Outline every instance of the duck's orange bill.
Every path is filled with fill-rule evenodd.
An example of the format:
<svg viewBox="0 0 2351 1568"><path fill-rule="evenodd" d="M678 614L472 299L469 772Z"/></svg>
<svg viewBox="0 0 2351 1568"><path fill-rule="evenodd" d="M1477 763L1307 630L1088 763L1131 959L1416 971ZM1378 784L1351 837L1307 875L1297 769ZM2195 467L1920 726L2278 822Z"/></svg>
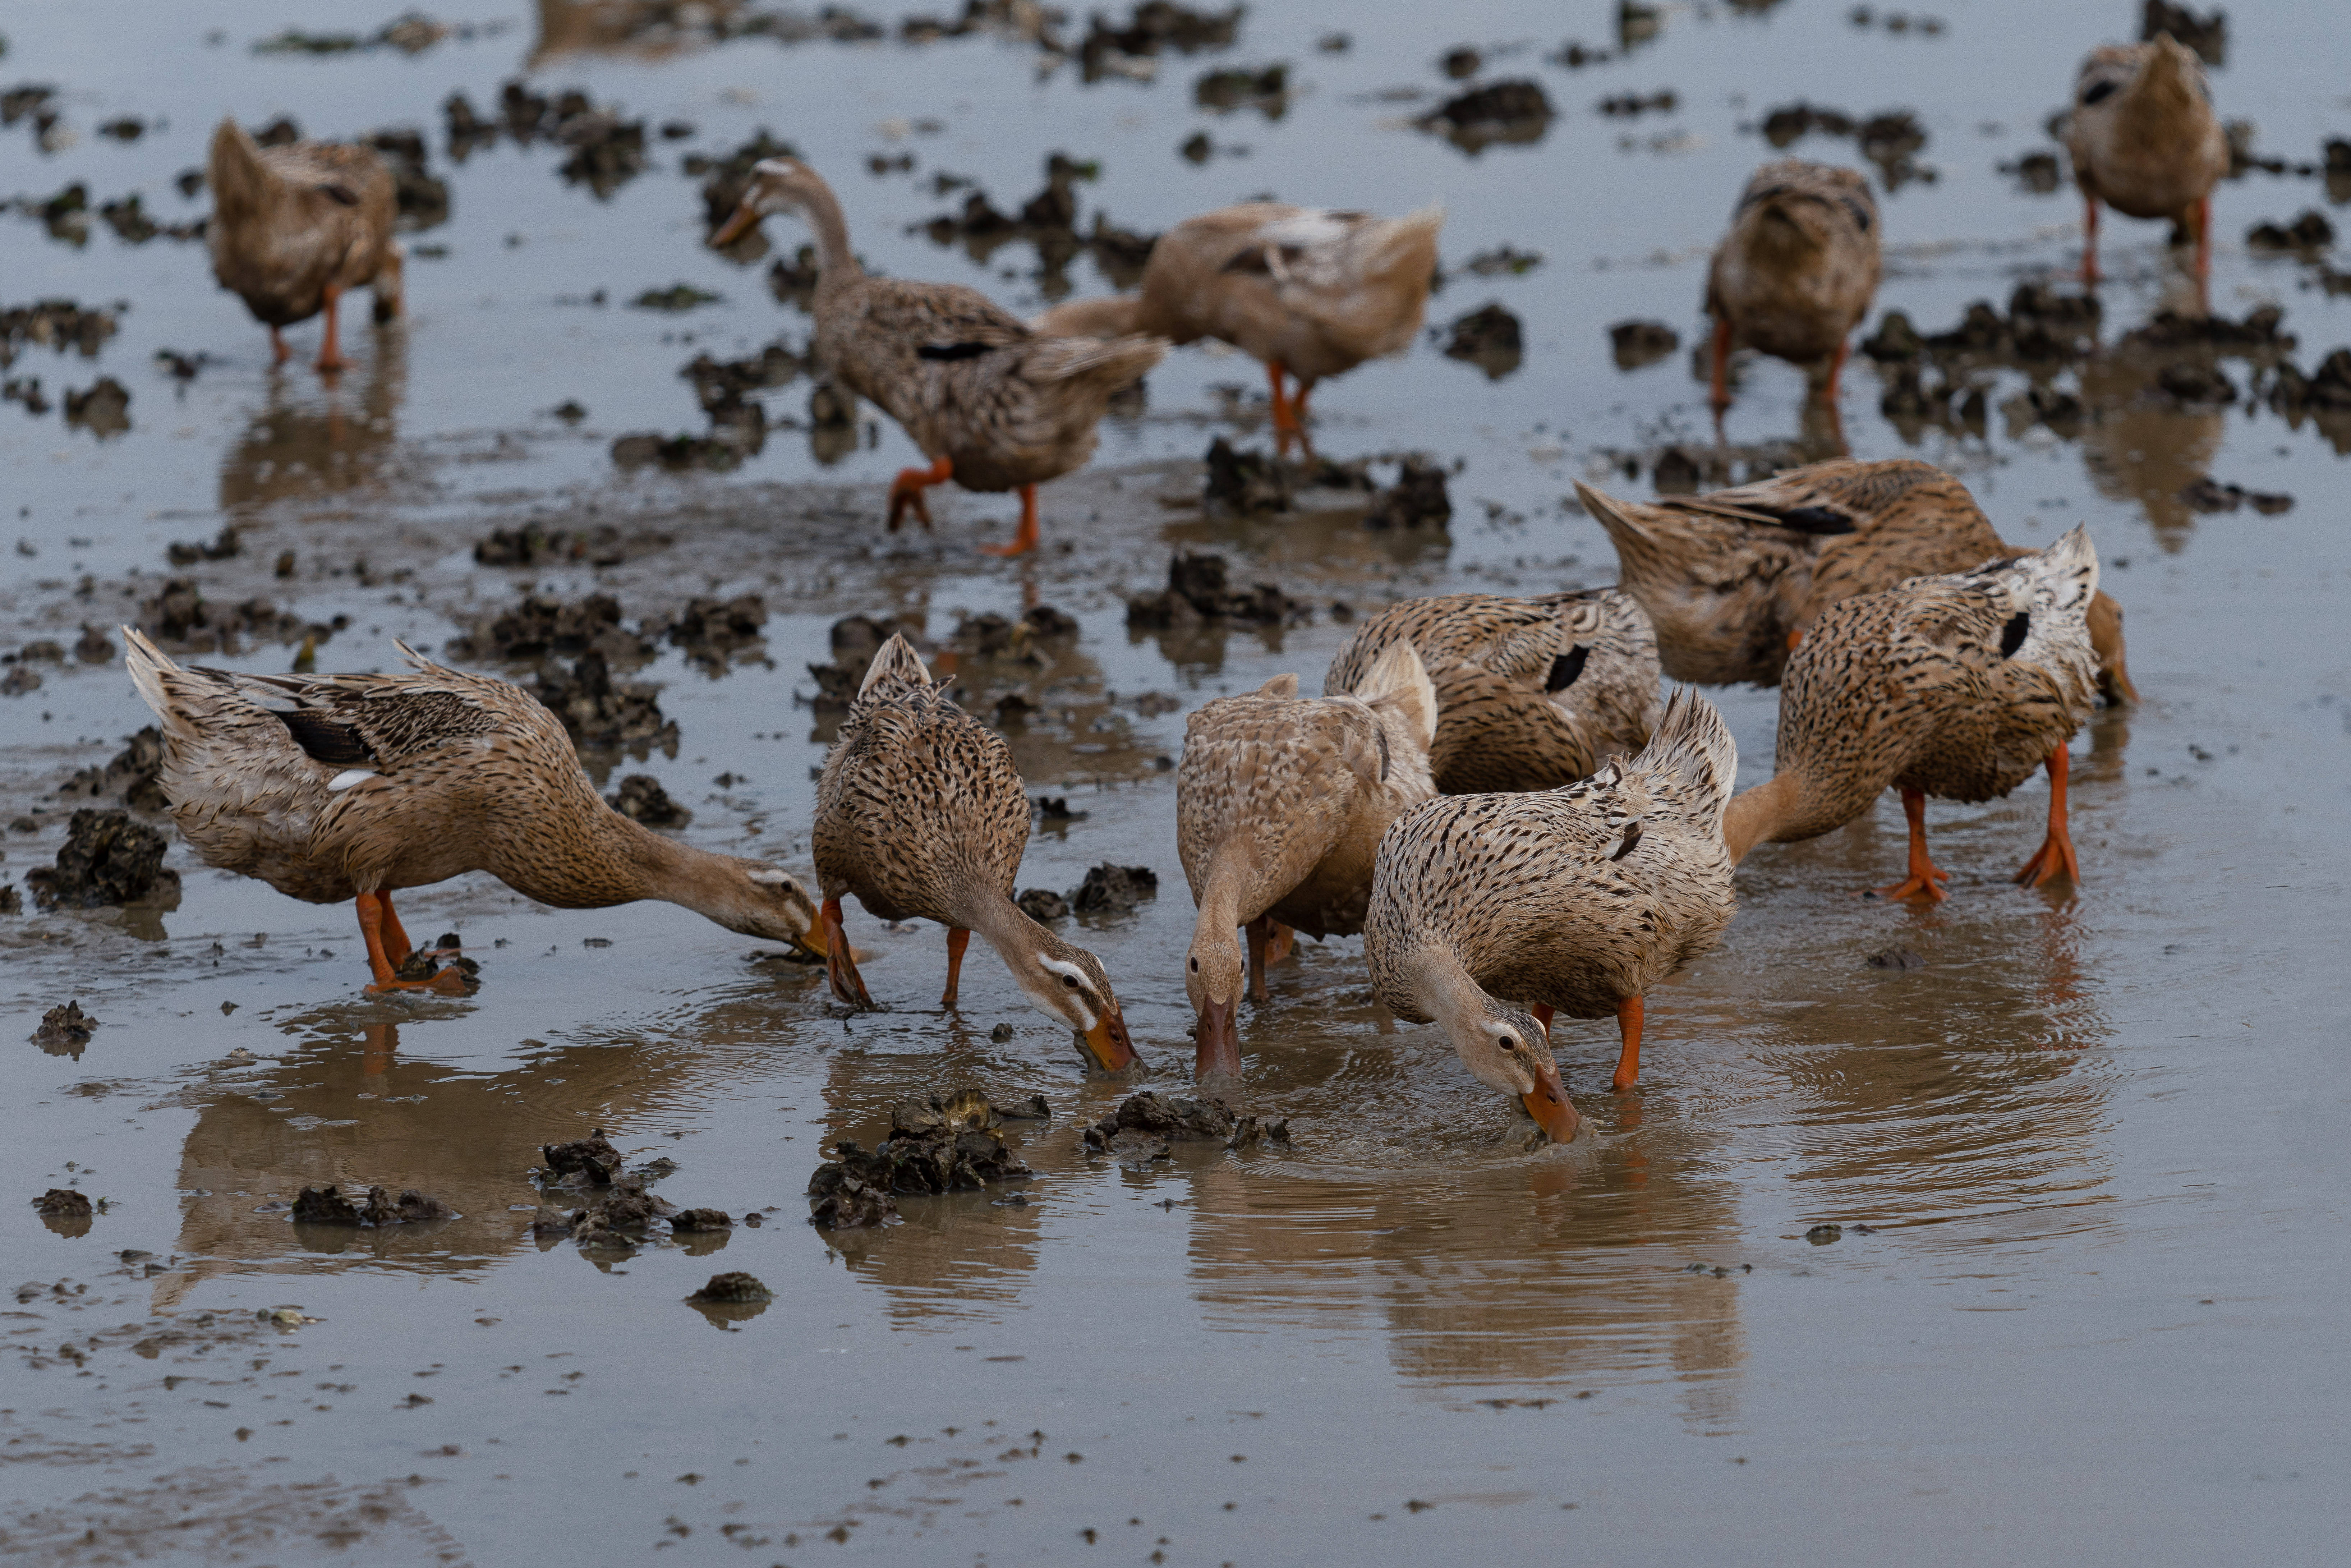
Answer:
<svg viewBox="0 0 2351 1568"><path fill-rule="evenodd" d="M759 222L761 214L750 202L745 201L711 237L709 243L714 247L722 248L733 243Z"/></svg>
<svg viewBox="0 0 2351 1568"><path fill-rule="evenodd" d="M1196 1079L1204 1080L1214 1074L1238 1075L1242 1066L1233 1003L1207 1002L1198 1014L1196 1029Z"/></svg>
<svg viewBox="0 0 2351 1568"><path fill-rule="evenodd" d="M820 911L812 918L807 930L793 940L793 944L801 955L813 958L824 958L830 950L826 924Z"/></svg>
<svg viewBox="0 0 2351 1568"><path fill-rule="evenodd" d="M1536 1089L1521 1096L1525 1108L1555 1143L1564 1144L1573 1140L1582 1119L1568 1099L1555 1067L1545 1067L1538 1071Z"/></svg>
<svg viewBox="0 0 2351 1568"><path fill-rule="evenodd" d="M1116 1005L1113 1003L1092 1030L1085 1032L1081 1038L1091 1056L1105 1071L1117 1071L1131 1066L1138 1060Z"/></svg>

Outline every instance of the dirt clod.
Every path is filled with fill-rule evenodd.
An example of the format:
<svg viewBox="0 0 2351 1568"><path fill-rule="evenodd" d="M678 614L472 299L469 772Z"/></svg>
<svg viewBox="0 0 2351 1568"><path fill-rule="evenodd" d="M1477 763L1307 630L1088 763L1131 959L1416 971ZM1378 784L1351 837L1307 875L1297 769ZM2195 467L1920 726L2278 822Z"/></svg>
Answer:
<svg viewBox="0 0 2351 1568"><path fill-rule="evenodd" d="M1416 528L1425 525L1445 527L1452 515L1446 474L1440 466L1416 454L1403 458L1395 485L1379 493L1364 514L1364 526L1369 529Z"/></svg>
<svg viewBox="0 0 2351 1568"><path fill-rule="evenodd" d="M701 1288L686 1299L694 1301L737 1304L774 1300L774 1292L753 1275L741 1271L729 1271L715 1275Z"/></svg>
<svg viewBox="0 0 2351 1568"><path fill-rule="evenodd" d="M1290 511L1293 503L1288 466L1274 456L1258 449L1236 449L1225 437L1217 436L1205 455L1204 506L1213 514L1222 512L1243 515Z"/></svg>
<svg viewBox="0 0 2351 1568"><path fill-rule="evenodd" d="M168 844L162 834L121 812L86 809L76 810L69 822L67 843L57 852L54 867L36 867L25 878L41 908L118 905L138 900L163 887L177 888L179 874L161 865Z"/></svg>
<svg viewBox="0 0 2351 1568"><path fill-rule="evenodd" d="M1472 155L1492 142L1528 144L1541 140L1557 113L1540 85L1531 79L1513 78L1485 84L1454 97L1417 122L1424 129L1438 132Z"/></svg>
<svg viewBox="0 0 2351 1568"><path fill-rule="evenodd" d="M1660 361L1675 353L1680 346L1679 335L1665 323L1633 319L1612 325L1609 329L1613 359L1618 370L1629 371Z"/></svg>
<svg viewBox="0 0 2351 1568"><path fill-rule="evenodd" d="M1144 866L1122 866L1104 862L1089 870L1081 885L1068 894L1071 907L1079 914L1123 914L1131 912L1143 903L1155 898L1158 879L1155 872Z"/></svg>
<svg viewBox="0 0 2351 1568"><path fill-rule="evenodd" d="M578 746L643 750L656 747L674 758L680 739L677 723L663 716L652 687L637 685L615 685L603 653L592 648L580 657L569 671L558 665L541 674L533 695L562 721Z"/></svg>
<svg viewBox="0 0 2351 1568"><path fill-rule="evenodd" d="M90 800L119 800L135 810L159 812L167 808L159 782L163 746L159 729L151 724L126 738L125 748L103 766L81 768L56 791L60 796Z"/></svg>
<svg viewBox="0 0 2351 1568"><path fill-rule="evenodd" d="M98 1022L82 1009L77 998L51 1008L46 1011L37 1029L29 1038L32 1042L53 1053L60 1049L76 1054L90 1041Z"/></svg>
<svg viewBox="0 0 2351 1568"><path fill-rule="evenodd" d="M1020 892L1015 901L1022 912L1040 923L1049 923L1066 918L1071 913L1070 904L1061 894L1049 889L1030 888Z"/></svg>
<svg viewBox="0 0 2351 1568"><path fill-rule="evenodd" d="M1491 302L1457 318L1443 330L1445 356L1475 363L1492 380L1499 380L1517 371L1522 361L1523 332L1519 318L1499 302Z"/></svg>
<svg viewBox="0 0 2351 1568"><path fill-rule="evenodd" d="M1144 1140L1186 1141L1219 1141L1234 1150L1267 1142L1287 1145L1290 1141L1287 1118L1261 1120L1254 1115L1239 1114L1220 1099L1199 1100L1144 1090L1122 1102L1113 1113L1081 1132L1081 1146L1089 1152L1121 1155L1121 1138L1127 1152L1148 1153Z"/></svg>
<svg viewBox="0 0 2351 1568"><path fill-rule="evenodd" d="M559 1181L567 1186L609 1186L622 1168L622 1158L600 1130L588 1138L541 1146L540 1152L547 1170Z"/></svg>
<svg viewBox="0 0 2351 1568"><path fill-rule="evenodd" d="M730 1229L735 1222L726 1211L709 1207L684 1208L669 1218L673 1232L687 1233L721 1231Z"/></svg>
<svg viewBox="0 0 2351 1568"><path fill-rule="evenodd" d="M839 1226L838 1215L869 1212L873 1207L852 1183L881 1194L929 1195L985 1188L992 1183L1030 1176L1031 1171L987 1124L994 1117L983 1095L968 1093L947 1100L934 1096L926 1102L904 1102L893 1109L892 1134L871 1152L854 1140L841 1139L834 1145L835 1159L818 1167L809 1186L818 1224Z"/></svg>
<svg viewBox="0 0 2351 1568"><path fill-rule="evenodd" d="M382 1186L371 1186L362 1200L356 1202L333 1184L322 1187L306 1186L300 1190L290 1213L294 1222L374 1228L460 1218L446 1204L413 1189L405 1189L394 1200Z"/></svg>
<svg viewBox="0 0 2351 1568"><path fill-rule="evenodd" d="M1926 960L1915 951L1906 946L1896 946L1869 955L1865 961L1869 967L1902 971L1926 967Z"/></svg>
<svg viewBox="0 0 2351 1568"><path fill-rule="evenodd" d="M89 1219L93 1212L92 1201L86 1194L68 1188L50 1188L35 1201L37 1212L44 1218Z"/></svg>
<svg viewBox="0 0 2351 1568"><path fill-rule="evenodd" d="M607 798L607 803L622 815L651 828L663 829L682 827L691 821L691 811L676 804L652 775L633 774L623 777L615 794Z"/></svg>

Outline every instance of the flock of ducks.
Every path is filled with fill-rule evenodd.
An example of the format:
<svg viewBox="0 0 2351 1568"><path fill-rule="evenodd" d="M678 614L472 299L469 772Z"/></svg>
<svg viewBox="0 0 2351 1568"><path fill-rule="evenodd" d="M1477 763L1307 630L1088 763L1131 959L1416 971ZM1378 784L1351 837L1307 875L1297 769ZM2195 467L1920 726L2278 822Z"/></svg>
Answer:
<svg viewBox="0 0 2351 1568"><path fill-rule="evenodd" d="M2118 608L2082 528L2037 552L2006 545L1959 480L1922 462L1834 460L1709 495L1641 505L1576 487L1618 552L1617 587L1523 598L1467 593L1401 601L1362 624L1309 698L1290 674L1192 713L1176 782L1179 854L1199 912L1184 967L1200 1079L1241 1072L1240 1014L1299 933L1362 936L1374 995L1398 1018L1441 1024L1466 1067L1565 1142L1579 1126L1550 1044L1556 1016L1618 1020L1617 1091L1637 1083L1646 993L1718 943L1734 914L1733 869L1757 844L1826 834L1899 789L1911 831L1906 874L1877 895L1941 901L1949 876L1927 852L1925 800L2003 797L2043 767L2052 779L2047 833L2016 881L2079 877L2066 818L2067 744L2097 701L2133 702ZM453 975L401 979L411 951L392 895L476 870L558 908L662 899L820 961L841 1003L873 1006L842 923L845 896L886 921L933 920L947 930L947 1009L971 933L982 935L1039 1010L1067 1025L1104 1071L1138 1060L1102 963L1023 913L1011 897L1031 809L1005 741L956 706L902 635L876 653L820 774L812 833L816 896L780 866L691 849L624 818L596 795L559 721L518 687L403 653L409 673L316 677L184 668L127 629L128 668L164 732L163 793L198 857L310 902L355 904L375 990L453 988ZM831 189L805 163L765 161L716 245L781 212L800 214L816 235L815 356L833 379L891 413L931 461L892 484L888 524L929 519L925 489L944 482L1023 497L1015 554L1038 543L1036 486L1086 462L1111 397L1178 345L1212 336L1267 364L1277 445L1311 453L1305 402L1317 382L1405 345L1421 324L1441 220L1250 204L1191 218L1159 239L1134 295L1062 306L1026 323L968 287L866 277ZM323 311L322 371L334 368L340 295L370 285L383 319L402 298L388 178L366 149L308 143L264 150L226 121L212 143L215 271L273 329ZM1854 172L1786 160L1757 172L1708 275L1717 414L1733 348L1750 347L1809 366L1828 394L1882 270L1877 204ZM2228 153L2196 58L2166 36L2142 47L2099 48L2082 68L2066 141L2087 204L2084 275L2094 277L2096 206L2177 221L2208 267L2210 193ZM1736 747L1716 708L1686 685L1659 703L1664 677L1782 688L1773 777L1735 796Z"/></svg>

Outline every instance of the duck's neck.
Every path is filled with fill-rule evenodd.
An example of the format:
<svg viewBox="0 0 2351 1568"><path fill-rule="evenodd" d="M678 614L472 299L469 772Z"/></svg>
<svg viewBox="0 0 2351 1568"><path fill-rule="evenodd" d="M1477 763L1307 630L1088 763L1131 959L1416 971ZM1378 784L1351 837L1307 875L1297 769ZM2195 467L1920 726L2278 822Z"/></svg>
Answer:
<svg viewBox="0 0 2351 1568"><path fill-rule="evenodd" d="M1794 821L1802 800L1802 785L1799 774L1783 770L1766 782L1737 795L1724 810L1723 836L1733 865L1741 862L1755 844L1771 840Z"/></svg>
<svg viewBox="0 0 2351 1568"><path fill-rule="evenodd" d="M1451 945L1430 940L1412 953L1406 966L1406 975L1418 1011L1457 1037L1464 1031L1476 1032L1484 1015L1485 994Z"/></svg>
<svg viewBox="0 0 2351 1568"><path fill-rule="evenodd" d="M1219 933L1229 942L1233 930L1262 911L1245 911L1244 895L1252 874L1249 855L1237 837L1219 845L1211 859L1196 900L1198 914L1195 931L1202 934Z"/></svg>
<svg viewBox="0 0 2351 1568"><path fill-rule="evenodd" d="M819 294L828 294L864 277L850 244L845 219L836 196L828 185L818 184L805 193L801 212L814 236L819 267Z"/></svg>
<svg viewBox="0 0 2351 1568"><path fill-rule="evenodd" d="M526 834L507 839L514 851L513 862L490 868L512 887L538 902L562 908L596 908L644 900L658 900L680 905L732 929L748 915L749 889L731 859L685 845L646 828L595 799L592 811L584 813L585 841L554 847L535 842Z"/></svg>

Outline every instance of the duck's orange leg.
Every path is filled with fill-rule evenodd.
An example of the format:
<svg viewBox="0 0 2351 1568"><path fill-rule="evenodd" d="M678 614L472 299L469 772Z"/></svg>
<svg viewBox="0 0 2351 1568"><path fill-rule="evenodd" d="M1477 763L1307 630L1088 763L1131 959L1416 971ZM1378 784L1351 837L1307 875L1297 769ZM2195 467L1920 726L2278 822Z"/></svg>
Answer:
<svg viewBox="0 0 2351 1568"><path fill-rule="evenodd" d="M867 1009L874 1005L858 970L842 926L841 905L838 898L828 898L820 904L820 918L825 936L828 983L836 998L848 1005Z"/></svg>
<svg viewBox="0 0 2351 1568"><path fill-rule="evenodd" d="M2085 285L2092 285L2101 281L2097 262L2097 251L2099 219L2099 204L2096 198L2085 194L2084 248L2081 280Z"/></svg>
<svg viewBox="0 0 2351 1568"><path fill-rule="evenodd" d="M1268 917L1270 935L1266 961L1269 966L1281 962L1292 955L1296 947L1296 935L1294 929Z"/></svg>
<svg viewBox="0 0 2351 1568"><path fill-rule="evenodd" d="M340 354L339 340L339 304L343 290L340 286L329 285L324 290L322 311L324 327L321 349L315 368L321 372L333 372L347 368L348 362Z"/></svg>
<svg viewBox="0 0 2351 1568"><path fill-rule="evenodd" d="M1939 883L1949 880L1949 873L1932 864L1927 847L1925 829L1925 794L1920 790L1905 788L1901 794L1909 829L1907 874L1903 882L1874 891L1876 897L1891 900L1924 895L1938 903L1949 896Z"/></svg>
<svg viewBox="0 0 2351 1568"><path fill-rule="evenodd" d="M274 365L284 365L292 356L292 350L286 342L278 327L273 325L269 329Z"/></svg>
<svg viewBox="0 0 2351 1568"><path fill-rule="evenodd" d="M1726 319L1717 319L1712 334L1709 392L1709 405L1719 422L1730 404L1728 378L1731 341L1730 326Z"/></svg>
<svg viewBox="0 0 2351 1568"><path fill-rule="evenodd" d="M413 951L413 945L394 910L391 890L383 890L376 894L381 909L385 955L395 969L406 962Z"/></svg>
<svg viewBox="0 0 2351 1568"><path fill-rule="evenodd" d="M395 978L396 966L386 952L383 928L387 912L384 899L376 893L363 893L356 895L357 915L374 982L366 988L372 993L408 989L431 991L443 995L464 996L465 977L457 969L445 969L429 980L403 981Z"/></svg>
<svg viewBox="0 0 2351 1568"><path fill-rule="evenodd" d="M2195 273L2200 305L2210 314L2209 289L2212 201L2209 194L2190 209L2195 244Z"/></svg>
<svg viewBox="0 0 2351 1568"><path fill-rule="evenodd" d="M1244 930L1247 940L1249 997L1253 1001L1263 1003L1269 999L1265 975L1272 923L1268 917L1261 915L1245 924Z"/></svg>
<svg viewBox="0 0 2351 1568"><path fill-rule="evenodd" d="M1644 1012L1643 998L1636 996L1619 1002L1616 1010L1620 1030L1620 1055L1612 1082L1613 1089L1619 1092L1630 1090L1637 1084Z"/></svg>
<svg viewBox="0 0 2351 1568"><path fill-rule="evenodd" d="M2036 887L2060 873L2074 881L2079 882L2078 862L2068 828L2067 784L2070 764L2069 753L2062 745L2045 759L2052 786L2045 841L2015 876L2014 882Z"/></svg>
<svg viewBox="0 0 2351 1568"><path fill-rule="evenodd" d="M1007 545L981 545L982 552L1001 557L1018 556L1034 550L1040 543L1040 532L1036 488L1034 485L1022 486L1019 491L1022 506L1021 515L1015 538Z"/></svg>
<svg viewBox="0 0 2351 1568"><path fill-rule="evenodd" d="M1267 363L1270 394L1270 413L1278 456L1286 456L1291 441L1301 434L1295 412L1285 389L1286 366L1278 360Z"/></svg>
<svg viewBox="0 0 2351 1568"><path fill-rule="evenodd" d="M887 530L895 533L909 511L929 530L932 523L924 492L930 486L945 482L952 478L952 460L941 455L927 468L903 468L893 479L890 491Z"/></svg>
<svg viewBox="0 0 2351 1568"><path fill-rule="evenodd" d="M941 1000L942 1009L954 1009L957 1003L960 967L971 934L967 928L949 927L946 936L948 968L946 986Z"/></svg>
<svg viewBox="0 0 2351 1568"><path fill-rule="evenodd" d="M1307 427L1307 402L1312 389L1311 384L1301 380L1290 403L1292 424L1302 456L1311 464L1316 456Z"/></svg>

